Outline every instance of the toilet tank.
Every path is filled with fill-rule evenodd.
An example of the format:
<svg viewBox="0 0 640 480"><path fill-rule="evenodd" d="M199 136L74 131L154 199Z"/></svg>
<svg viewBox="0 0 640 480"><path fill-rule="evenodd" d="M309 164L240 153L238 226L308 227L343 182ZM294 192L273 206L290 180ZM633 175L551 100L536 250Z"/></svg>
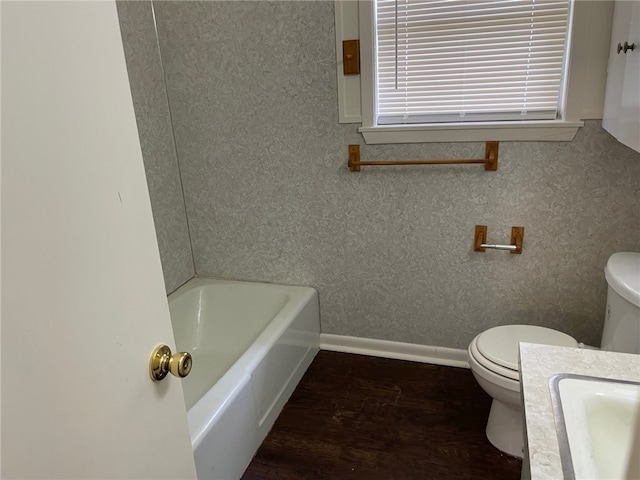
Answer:
<svg viewBox="0 0 640 480"><path fill-rule="evenodd" d="M605 275L608 285L607 303L601 345L602 350L640 354L640 253L630 252L614 253L609 259L605 268Z"/></svg>

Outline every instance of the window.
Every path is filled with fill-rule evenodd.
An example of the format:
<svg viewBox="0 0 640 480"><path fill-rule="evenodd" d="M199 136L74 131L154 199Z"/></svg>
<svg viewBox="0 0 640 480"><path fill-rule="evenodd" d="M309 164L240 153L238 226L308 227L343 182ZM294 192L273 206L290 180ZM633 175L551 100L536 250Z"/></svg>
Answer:
<svg viewBox="0 0 640 480"><path fill-rule="evenodd" d="M568 32L569 0L480 1L476 0L376 0L376 124L434 123L495 120L506 121L556 119L561 109L561 83L563 79L565 50Z"/></svg>
<svg viewBox="0 0 640 480"><path fill-rule="evenodd" d="M341 121L362 121L361 131L367 143L400 143L434 141L507 140L571 140L581 125L582 99L589 33L593 20L589 2L562 0L363 0L357 3L362 66L359 84L361 103L349 102L344 90L339 100L352 111L347 115L341 112ZM336 2L337 34L346 29L342 10L354 2ZM598 65L602 70L596 81L603 92L605 56ZM353 79L339 79L341 89L348 90ZM602 42L609 43L605 27Z"/></svg>

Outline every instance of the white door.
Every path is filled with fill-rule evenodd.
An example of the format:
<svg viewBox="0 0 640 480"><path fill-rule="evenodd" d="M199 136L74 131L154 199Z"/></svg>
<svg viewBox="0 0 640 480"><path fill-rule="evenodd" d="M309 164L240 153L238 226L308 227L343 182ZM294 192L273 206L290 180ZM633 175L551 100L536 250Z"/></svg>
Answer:
<svg viewBox="0 0 640 480"><path fill-rule="evenodd" d="M2 245L2 478L146 478L195 478L195 472L180 381L173 376L155 384L148 376L149 353L158 342L174 345L121 40L114 2L1 2L2 41Z"/></svg>

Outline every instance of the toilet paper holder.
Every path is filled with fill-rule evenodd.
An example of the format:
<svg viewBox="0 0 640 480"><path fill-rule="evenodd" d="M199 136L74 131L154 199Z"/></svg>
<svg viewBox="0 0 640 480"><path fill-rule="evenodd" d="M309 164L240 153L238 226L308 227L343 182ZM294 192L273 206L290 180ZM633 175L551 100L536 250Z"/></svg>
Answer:
<svg viewBox="0 0 640 480"><path fill-rule="evenodd" d="M476 225L475 228L474 247L474 251L479 252L484 252L488 249L503 250L510 251L511 254L521 254L522 252L523 239L524 235L524 227L518 227L516 226L512 227L511 236L511 245L487 244L487 226L483 225Z"/></svg>

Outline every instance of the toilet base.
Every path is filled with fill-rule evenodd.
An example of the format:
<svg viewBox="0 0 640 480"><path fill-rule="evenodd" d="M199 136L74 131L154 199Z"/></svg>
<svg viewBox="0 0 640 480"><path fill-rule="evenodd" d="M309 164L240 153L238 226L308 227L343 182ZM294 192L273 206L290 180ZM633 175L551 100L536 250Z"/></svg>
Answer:
<svg viewBox="0 0 640 480"><path fill-rule="evenodd" d="M492 403L486 430L487 437L494 446L503 452L518 458L523 458L524 441L523 432L523 411L521 406L512 406L494 399Z"/></svg>

